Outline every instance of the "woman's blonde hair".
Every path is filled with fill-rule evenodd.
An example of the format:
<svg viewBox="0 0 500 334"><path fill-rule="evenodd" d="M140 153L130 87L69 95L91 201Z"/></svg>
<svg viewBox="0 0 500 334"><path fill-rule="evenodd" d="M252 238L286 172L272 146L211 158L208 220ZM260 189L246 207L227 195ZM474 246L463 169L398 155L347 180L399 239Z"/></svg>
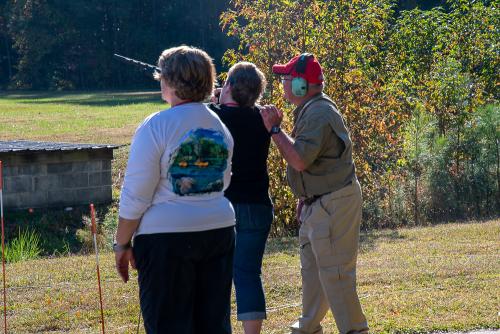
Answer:
<svg viewBox="0 0 500 334"><path fill-rule="evenodd" d="M213 91L216 75L216 71L212 60L205 51L194 47L184 46L179 46L164 50L160 56L158 62L158 67L160 67L161 73L155 73L155 79L158 80L164 79L168 86L175 89L175 93L180 99L198 102L205 100Z"/></svg>
<svg viewBox="0 0 500 334"><path fill-rule="evenodd" d="M259 70L255 64L248 62L239 62L232 66L228 72L227 82L231 85L231 95L234 101L235 101L242 107L251 107L261 98L267 83L264 74Z"/></svg>

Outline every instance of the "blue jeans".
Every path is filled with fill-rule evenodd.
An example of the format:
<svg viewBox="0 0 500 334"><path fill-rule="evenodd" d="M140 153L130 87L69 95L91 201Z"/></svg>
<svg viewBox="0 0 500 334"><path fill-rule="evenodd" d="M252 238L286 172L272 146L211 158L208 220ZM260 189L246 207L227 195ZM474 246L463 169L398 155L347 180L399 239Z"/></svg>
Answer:
<svg viewBox="0 0 500 334"><path fill-rule="evenodd" d="M269 205L246 203L234 203L233 206L235 210L236 218L236 239L234 257L233 278L236 292L237 310L237 319L241 321L246 320L255 320L266 319L266 311L265 298L261 280L261 272L262 262L265 246L273 218L273 208Z"/></svg>

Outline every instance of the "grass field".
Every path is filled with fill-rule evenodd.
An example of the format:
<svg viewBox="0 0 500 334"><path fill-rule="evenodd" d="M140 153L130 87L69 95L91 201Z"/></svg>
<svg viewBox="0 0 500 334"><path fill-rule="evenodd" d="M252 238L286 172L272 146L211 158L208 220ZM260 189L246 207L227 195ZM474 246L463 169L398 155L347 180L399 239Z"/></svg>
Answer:
<svg viewBox="0 0 500 334"><path fill-rule="evenodd" d="M358 269L359 294L370 324L374 333L421 333L479 328L500 328L498 315L500 303L500 220L493 221L442 225L422 228L376 231L363 234ZM45 259L12 264L7 267L8 277L8 319L12 333L99 333L98 293L96 283L95 256L89 255ZM286 333L286 328L300 313L300 286L299 263L296 239L282 239L269 242L264 262L263 279L268 300L268 319L265 323L264 333ZM101 257L101 276L104 282L105 323L108 333L135 333L138 317L138 292L135 274L129 283L123 285L115 273L112 253L103 253ZM336 333L330 312L324 322L325 333ZM242 333L233 316L234 333Z"/></svg>
<svg viewBox="0 0 500 334"><path fill-rule="evenodd" d="M18 94L0 93L0 140L12 140L16 139L31 140L63 141L93 143L128 144L136 127L147 115L165 108L166 104L161 100L159 92L100 92L98 93L24 93Z"/></svg>
<svg viewBox="0 0 500 334"><path fill-rule="evenodd" d="M372 231L363 234L358 269L358 284L361 300L374 333L420 333L481 328L500 328L500 219L483 222L474 222L408 229ZM107 92L103 93L46 93L0 94L0 140L40 140L124 144L128 144L136 127L144 117L165 107L158 93ZM7 265L8 305L8 320L11 333L98 333L100 329L94 255L75 255L42 259ZM300 313L300 281L298 251L295 239L270 240L264 262L263 277L268 300L268 319L265 323L264 333L287 333L286 328ZM135 333L139 311L135 276L127 285L120 282L114 270L113 254L104 252L101 256L101 274L103 281L107 333ZM113 167L115 189L119 187L128 151L126 146L115 152ZM324 322L326 333L337 333L330 313ZM233 315L234 333L242 333Z"/></svg>

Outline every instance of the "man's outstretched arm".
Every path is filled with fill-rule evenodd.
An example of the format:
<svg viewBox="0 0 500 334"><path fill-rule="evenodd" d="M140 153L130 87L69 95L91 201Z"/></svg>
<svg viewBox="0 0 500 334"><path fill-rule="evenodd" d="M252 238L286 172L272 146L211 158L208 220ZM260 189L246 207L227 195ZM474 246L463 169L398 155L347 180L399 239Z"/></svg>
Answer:
<svg viewBox="0 0 500 334"><path fill-rule="evenodd" d="M273 140L277 146L280 152L283 157L291 167L298 171L302 171L306 169L305 163L294 146L294 140L287 134L283 131L279 131L281 132L272 135ZM283 117L283 113L279 110L273 105L266 105L261 108L261 115L266 128L270 133L273 126L278 126L281 124Z"/></svg>

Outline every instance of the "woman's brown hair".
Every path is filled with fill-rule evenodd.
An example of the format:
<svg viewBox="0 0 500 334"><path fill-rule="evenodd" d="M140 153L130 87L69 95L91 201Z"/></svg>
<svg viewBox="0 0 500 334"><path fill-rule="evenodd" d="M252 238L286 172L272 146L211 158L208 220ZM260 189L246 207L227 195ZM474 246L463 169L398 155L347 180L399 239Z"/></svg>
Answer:
<svg viewBox="0 0 500 334"><path fill-rule="evenodd" d="M249 107L254 106L256 102L260 99L265 89L267 83L264 74L257 68L255 64L248 62L239 62L230 68L228 72L227 82L231 85L231 97L242 107Z"/></svg>
<svg viewBox="0 0 500 334"><path fill-rule="evenodd" d="M161 69L161 73L155 73L155 79L159 80L164 79L168 86L175 89L175 93L180 99L198 102L205 100L212 93L216 76L215 68L212 60L205 51L194 47L184 46L180 46L164 50L160 56L158 61L158 65Z"/></svg>

